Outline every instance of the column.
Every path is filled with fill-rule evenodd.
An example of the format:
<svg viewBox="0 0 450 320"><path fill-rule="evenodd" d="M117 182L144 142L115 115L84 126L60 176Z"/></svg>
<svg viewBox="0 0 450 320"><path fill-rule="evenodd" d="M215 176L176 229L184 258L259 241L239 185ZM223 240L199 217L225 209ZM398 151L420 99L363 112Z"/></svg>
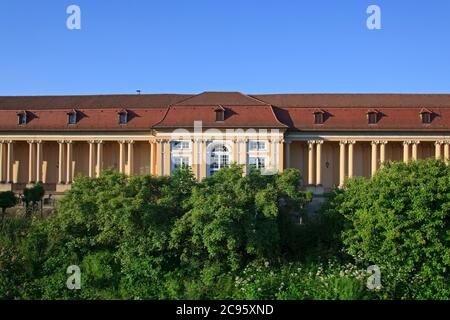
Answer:
<svg viewBox="0 0 450 320"><path fill-rule="evenodd" d="M205 139L201 139L203 140L200 140L200 179L202 179L206 177L207 175L207 140ZM241 157L243 152L241 147ZM246 162L242 163L241 161L241 164L243 164ZM242 146L243 145L239 146L242 147Z"/></svg>
<svg viewBox="0 0 450 320"><path fill-rule="evenodd" d="M134 173L134 141L128 141L128 160L127 158L128 166L128 170L127 174L131 177Z"/></svg>
<svg viewBox="0 0 450 320"><path fill-rule="evenodd" d="M13 161L14 157L13 155L14 151L13 144L15 142L11 141L8 141L7 144L7 175L6 180L7 178L7 183L12 183L14 182L13 171Z"/></svg>
<svg viewBox="0 0 450 320"><path fill-rule="evenodd" d="M318 140L317 142L316 140L316 185L321 186L322 184L322 146L323 142L322 140Z"/></svg>
<svg viewBox="0 0 450 320"><path fill-rule="evenodd" d="M278 160L277 158L278 164L278 170L280 173L284 171L284 141L285 140L281 139L278 142Z"/></svg>
<svg viewBox="0 0 450 320"><path fill-rule="evenodd" d="M290 157L291 159L290 152L290 147L291 141L285 141L285 154L286 158L285 160L286 168L290 168L291 167L290 162Z"/></svg>
<svg viewBox="0 0 450 320"><path fill-rule="evenodd" d="M29 159L28 178L28 183L31 184L34 182L34 158L35 160L34 153L34 146L35 142L33 141L28 141L29 147Z"/></svg>
<svg viewBox="0 0 450 320"><path fill-rule="evenodd" d="M118 141L119 145L119 168L118 168L120 173L125 173L125 141Z"/></svg>
<svg viewBox="0 0 450 320"><path fill-rule="evenodd" d="M386 160L386 151L385 153L386 147L385 149L387 142L388 141L380 141L380 165L383 165Z"/></svg>
<svg viewBox="0 0 450 320"><path fill-rule="evenodd" d="M419 141L413 141L412 146L412 159L415 161L417 161L418 157L418 144L421 142Z"/></svg>
<svg viewBox="0 0 450 320"><path fill-rule="evenodd" d="M42 150L42 141L37 141L36 148L36 182L38 183L43 181L42 172L42 161L43 157Z"/></svg>
<svg viewBox="0 0 450 320"><path fill-rule="evenodd" d="M375 174L377 170L377 155L378 141L372 141L371 144L372 147L371 152L371 176L375 175Z"/></svg>
<svg viewBox="0 0 450 320"><path fill-rule="evenodd" d="M64 141L58 141L59 148L58 165L58 184L62 184L64 182L63 178L64 166L64 153L65 155L64 146Z"/></svg>
<svg viewBox="0 0 450 320"><path fill-rule="evenodd" d="M403 160L406 164L409 160L409 147L410 141L404 141L403 144Z"/></svg>
<svg viewBox="0 0 450 320"><path fill-rule="evenodd" d="M66 183L68 184L72 183L73 175L72 158L72 154L73 146L72 141L68 141L66 142L67 144L67 172Z"/></svg>
<svg viewBox="0 0 450 320"><path fill-rule="evenodd" d="M162 160L162 141L161 139L157 139L156 152L156 174L160 176L162 176L162 165L163 167Z"/></svg>
<svg viewBox="0 0 450 320"><path fill-rule="evenodd" d="M243 175L244 177L247 173L247 159L248 143L248 139L244 138L245 139L241 139L239 143L240 153L240 165L242 166L243 170ZM278 160L274 159L274 163ZM206 173L206 168L205 171Z"/></svg>
<svg viewBox="0 0 450 320"><path fill-rule="evenodd" d="M348 141L348 176L349 178L353 177L354 173L354 147L355 141Z"/></svg>
<svg viewBox="0 0 450 320"><path fill-rule="evenodd" d="M233 145L233 162L237 164L239 163L239 142L237 138L233 138L235 139L232 139Z"/></svg>
<svg viewBox="0 0 450 320"><path fill-rule="evenodd" d="M339 173L339 186L341 189L344 185L345 179L345 153L346 145L347 141L341 141L339 142L340 146L340 154Z"/></svg>
<svg viewBox="0 0 450 320"><path fill-rule="evenodd" d="M171 150L170 145L171 147L171 141L169 140L164 140L164 145L163 143L164 151L164 160L163 158L164 164L164 175L166 176L170 176L171 174Z"/></svg>
<svg viewBox="0 0 450 320"><path fill-rule="evenodd" d="M0 141L0 183L3 183L5 179L4 178L4 158L5 154L4 149L5 144L4 141Z"/></svg>
<svg viewBox="0 0 450 320"><path fill-rule="evenodd" d="M450 142L448 141L446 141L444 145L444 160L447 164L449 162L449 158L450 154L449 156Z"/></svg>
<svg viewBox="0 0 450 320"><path fill-rule="evenodd" d="M314 145L315 141L308 141L308 185L311 186L315 184L314 181Z"/></svg>
<svg viewBox="0 0 450 320"><path fill-rule="evenodd" d="M91 141L88 141L89 147L89 154L88 173L90 178L94 178L95 172L95 141Z"/></svg>
<svg viewBox="0 0 450 320"><path fill-rule="evenodd" d="M197 167L198 161L197 157L198 153L197 142L197 139L191 139L191 170L196 180L197 179L198 180L199 179L198 174L198 165ZM236 157L235 153L233 153L234 155L234 157Z"/></svg>
<svg viewBox="0 0 450 320"><path fill-rule="evenodd" d="M150 174L153 175L155 174L155 170L154 168L155 164L155 160L156 148L155 144L153 140L150 140Z"/></svg>
<svg viewBox="0 0 450 320"><path fill-rule="evenodd" d="M101 141L97 141L97 154L96 173L96 177L100 177L101 173L103 169L103 141L99 140Z"/></svg>
<svg viewBox="0 0 450 320"><path fill-rule="evenodd" d="M441 146L443 143L443 141L436 141L435 144L435 156L436 160L441 160Z"/></svg>

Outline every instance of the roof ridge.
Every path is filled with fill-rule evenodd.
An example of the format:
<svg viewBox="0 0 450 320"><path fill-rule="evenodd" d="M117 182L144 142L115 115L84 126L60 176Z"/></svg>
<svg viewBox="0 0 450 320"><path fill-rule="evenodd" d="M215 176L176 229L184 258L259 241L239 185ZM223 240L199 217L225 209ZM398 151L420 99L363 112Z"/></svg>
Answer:
<svg viewBox="0 0 450 320"><path fill-rule="evenodd" d="M271 104L256 98L250 95L242 93L243 92L236 92L243 96L247 98L249 98L265 105L271 105Z"/></svg>

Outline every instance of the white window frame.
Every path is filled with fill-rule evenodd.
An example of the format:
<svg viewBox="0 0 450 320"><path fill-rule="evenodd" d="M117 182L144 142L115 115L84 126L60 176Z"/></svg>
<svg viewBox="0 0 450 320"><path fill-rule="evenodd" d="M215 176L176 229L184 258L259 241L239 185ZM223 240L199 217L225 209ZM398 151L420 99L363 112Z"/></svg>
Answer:
<svg viewBox="0 0 450 320"><path fill-rule="evenodd" d="M216 141L209 144L207 154L207 176L210 176L215 173L219 171L223 168L228 167L232 164L233 160L233 148L227 142L223 141ZM228 150L226 151L216 151L218 156L218 165L219 167L217 169L212 167L212 150L219 146L223 146ZM222 156L227 156L228 158L227 164L225 166L223 160Z"/></svg>
<svg viewBox="0 0 450 320"><path fill-rule="evenodd" d="M186 165L190 167L192 167L192 143L191 141L183 140L175 140L170 142L170 166L171 172L176 168L175 165L175 159L180 157L188 159ZM174 146L178 143L179 143L179 148ZM184 162L183 160L183 164L185 164Z"/></svg>
<svg viewBox="0 0 450 320"><path fill-rule="evenodd" d="M249 152L262 152L267 151L267 145L268 141L264 140L249 140ZM256 148L252 148L252 146L256 145ZM263 144L263 148L261 148L261 144Z"/></svg>
<svg viewBox="0 0 450 320"><path fill-rule="evenodd" d="M171 150L176 151L182 151L191 150L192 146L192 144L190 141L182 140L173 140L175 141L171 141ZM180 147L175 147L176 144L179 144Z"/></svg>
<svg viewBox="0 0 450 320"><path fill-rule="evenodd" d="M255 155L251 155L250 157L249 155L248 164L250 169L254 164L251 163L251 159L256 159L256 169L261 170L267 169L268 159L268 157L267 156ZM258 161L262 159L264 162L264 166L262 167L261 168Z"/></svg>
<svg viewBox="0 0 450 320"><path fill-rule="evenodd" d="M171 169L173 170L177 168L176 163L176 159L183 159L181 165L190 166L191 166L191 159L188 155L184 155L180 154L181 155L173 155L171 161Z"/></svg>

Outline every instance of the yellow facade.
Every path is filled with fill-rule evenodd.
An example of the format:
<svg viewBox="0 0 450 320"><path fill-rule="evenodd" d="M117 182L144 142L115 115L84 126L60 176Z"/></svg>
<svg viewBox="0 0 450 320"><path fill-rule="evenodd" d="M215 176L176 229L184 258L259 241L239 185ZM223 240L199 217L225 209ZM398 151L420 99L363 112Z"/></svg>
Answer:
<svg viewBox="0 0 450 320"><path fill-rule="evenodd" d="M110 169L130 175L154 174L159 175L170 175L175 165L175 158L190 165L195 177L199 180L209 175L216 169L213 164L207 163L215 146L226 146L224 156L229 157L229 163L235 162L243 166L243 174L246 174L250 164L250 158L256 158L264 163L265 168L274 171L282 171L286 168L296 168L300 170L303 177L300 183L305 187L317 192L323 192L337 186L342 186L346 178L356 176L370 177L380 168L385 161L407 161L430 158L449 160L450 141L444 137L419 136L415 135L390 136L384 135L367 137L360 134L341 136L330 134L303 136L297 133L277 132L258 135L241 133L234 136L229 136L222 132L209 135L189 133L175 137L169 132L154 132L150 134L94 135L37 135L17 136L11 135L0 137L0 189L19 191L28 185L41 181L49 191L61 192L67 189L76 176L81 175L94 177L99 175L103 170ZM265 141L264 148L252 151L248 145L253 141ZM183 148L177 149L174 145L174 141L184 141Z"/></svg>

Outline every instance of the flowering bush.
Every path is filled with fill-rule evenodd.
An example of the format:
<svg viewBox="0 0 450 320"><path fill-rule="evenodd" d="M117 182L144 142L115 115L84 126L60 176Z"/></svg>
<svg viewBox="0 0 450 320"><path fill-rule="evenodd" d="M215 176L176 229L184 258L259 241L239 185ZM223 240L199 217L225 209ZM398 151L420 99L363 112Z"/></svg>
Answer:
<svg viewBox="0 0 450 320"><path fill-rule="evenodd" d="M328 299L350 300L368 298L370 294L365 287L366 279L368 275L366 271L358 269L353 264L347 264L342 266L335 262L330 261L327 264L317 263L306 265L299 263L289 263L278 266L272 266L267 262L255 262L250 264L243 270L241 275L235 278L235 286L237 290L236 298L245 299L285 299L306 300L319 299L323 300Z"/></svg>

